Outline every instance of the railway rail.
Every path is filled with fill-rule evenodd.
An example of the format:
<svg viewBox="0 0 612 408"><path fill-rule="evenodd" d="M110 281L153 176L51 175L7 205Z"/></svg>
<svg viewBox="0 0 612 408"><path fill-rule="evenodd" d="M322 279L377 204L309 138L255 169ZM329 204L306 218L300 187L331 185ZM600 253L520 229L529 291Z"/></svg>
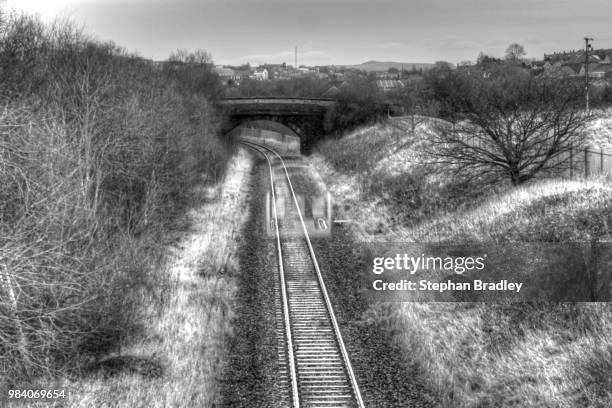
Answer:
<svg viewBox="0 0 612 408"><path fill-rule="evenodd" d="M322 276L293 186L283 158L271 148L249 141L240 142L264 156L269 168L278 261L279 292L276 300L279 307L277 333L281 340L279 350L279 366L280 384L285 384L288 391L287 404L293 408L306 407L364 407L360 391ZM288 203L281 215L277 207L277 197L280 202ZM300 228L304 235L298 236L289 232Z"/></svg>

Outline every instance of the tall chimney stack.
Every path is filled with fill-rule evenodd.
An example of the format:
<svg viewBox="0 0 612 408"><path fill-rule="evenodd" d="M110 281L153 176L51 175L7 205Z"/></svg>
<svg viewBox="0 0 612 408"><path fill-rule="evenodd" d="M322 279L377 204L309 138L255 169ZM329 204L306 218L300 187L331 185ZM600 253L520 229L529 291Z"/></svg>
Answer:
<svg viewBox="0 0 612 408"><path fill-rule="evenodd" d="M294 66L296 70L298 68L297 61L298 63L297 58L298 48L299 47L295 46L295 50L294 65Z"/></svg>

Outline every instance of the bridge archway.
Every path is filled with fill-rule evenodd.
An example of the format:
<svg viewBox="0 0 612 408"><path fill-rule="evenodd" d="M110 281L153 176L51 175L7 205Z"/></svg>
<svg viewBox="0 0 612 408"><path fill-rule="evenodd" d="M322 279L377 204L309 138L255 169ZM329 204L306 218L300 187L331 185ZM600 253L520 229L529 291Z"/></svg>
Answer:
<svg viewBox="0 0 612 408"><path fill-rule="evenodd" d="M284 126L300 137L302 152L308 153L313 142L323 136L325 132L324 123L327 112L336 102L326 99L292 98L229 98L220 101L219 105L224 109L226 119L222 129L224 133L228 134L244 123L254 122L274 122Z"/></svg>
<svg viewBox="0 0 612 408"><path fill-rule="evenodd" d="M241 121L235 122L232 124L235 126L225 133L227 137L234 137L241 128L245 128L265 130L276 132L293 136L300 137L302 140L306 136L303 134L301 129L291 122L286 124L281 120L275 120L272 118L259 119L251 118L246 118Z"/></svg>
<svg viewBox="0 0 612 408"><path fill-rule="evenodd" d="M267 119L248 119L250 120L245 120L239 123L233 128L227 132L226 131L226 136L231 137L235 137L239 135L240 130L245 128L250 129L266 130L279 133L293 136L298 137L302 137L297 131L288 126L287 126L280 122Z"/></svg>
<svg viewBox="0 0 612 408"><path fill-rule="evenodd" d="M235 142L239 140L256 141L278 149L278 151L288 154L298 154L302 152L301 139L298 134L288 127L280 123L269 120L253 120L251 121L246 121L240 124L227 133L226 136L231 138Z"/></svg>

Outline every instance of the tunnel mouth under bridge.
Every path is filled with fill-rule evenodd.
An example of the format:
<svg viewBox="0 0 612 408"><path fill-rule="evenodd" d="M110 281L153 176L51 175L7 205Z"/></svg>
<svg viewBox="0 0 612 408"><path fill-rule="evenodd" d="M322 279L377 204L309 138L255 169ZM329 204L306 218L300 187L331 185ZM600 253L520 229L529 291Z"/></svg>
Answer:
<svg viewBox="0 0 612 408"><path fill-rule="evenodd" d="M267 145L274 148L283 153L300 154L301 150L302 138L292 129L278 122L270 120L252 120L241 123L225 135L235 141L239 139L246 140Z"/></svg>
<svg viewBox="0 0 612 408"><path fill-rule="evenodd" d="M219 106L224 110L225 118L222 128L223 133L230 136L234 134L234 129L239 128L244 124L255 128L259 128L263 131L277 131L283 134L292 136L296 135L300 138L301 152L308 155L314 144L325 136L325 120L330 109L335 105L335 101L328 99L290 98L269 98L228 98L220 101ZM284 128L277 127L269 122L284 126Z"/></svg>
<svg viewBox="0 0 612 408"><path fill-rule="evenodd" d="M246 120L242 122L235 127L226 134L227 136L232 137L236 136L236 133L246 128L249 129L258 129L264 131L276 132L289 135L296 137L301 137L296 131L285 125L277 121L269 120L254 119L252 120Z"/></svg>

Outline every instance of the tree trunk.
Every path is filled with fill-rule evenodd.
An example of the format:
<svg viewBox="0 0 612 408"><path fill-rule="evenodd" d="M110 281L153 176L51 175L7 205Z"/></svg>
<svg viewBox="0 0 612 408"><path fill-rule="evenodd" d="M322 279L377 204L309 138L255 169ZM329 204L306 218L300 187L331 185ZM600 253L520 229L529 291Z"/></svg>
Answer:
<svg viewBox="0 0 612 408"><path fill-rule="evenodd" d="M508 170L510 176L511 182L513 186L516 186L522 183L521 179L521 175L519 170L515 168L511 167L510 166L509 172Z"/></svg>

